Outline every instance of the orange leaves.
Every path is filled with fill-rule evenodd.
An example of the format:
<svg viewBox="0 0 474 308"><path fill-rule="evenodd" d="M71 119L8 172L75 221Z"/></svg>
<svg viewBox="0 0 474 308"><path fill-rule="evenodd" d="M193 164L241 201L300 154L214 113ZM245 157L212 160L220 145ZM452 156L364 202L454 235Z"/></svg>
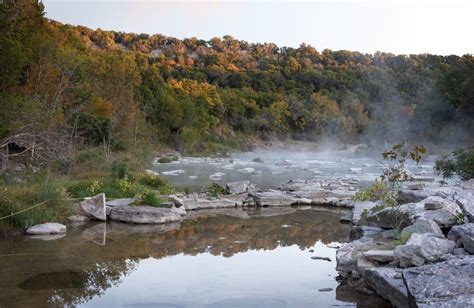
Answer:
<svg viewBox="0 0 474 308"><path fill-rule="evenodd" d="M95 97L91 102L91 114L95 117L102 118L111 119L114 113L114 108L113 104L109 101L99 97Z"/></svg>

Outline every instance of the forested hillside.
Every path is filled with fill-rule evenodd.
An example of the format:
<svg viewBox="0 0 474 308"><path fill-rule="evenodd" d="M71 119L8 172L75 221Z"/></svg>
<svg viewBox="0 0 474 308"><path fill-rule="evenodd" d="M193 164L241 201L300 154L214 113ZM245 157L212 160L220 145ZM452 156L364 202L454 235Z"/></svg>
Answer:
<svg viewBox="0 0 474 308"><path fill-rule="evenodd" d="M315 141L329 137L345 142L392 141L408 138L430 142L472 143L474 108L474 59L472 55L460 56L371 54L347 51L319 50L303 43L299 48L281 47L271 43L250 43L227 36L208 41L192 38L182 40L162 35L136 34L89 29L85 27L65 25L45 18L43 5L31 0L6 0L0 7L0 152L3 166L14 156L26 154L36 162L68 166L85 147L99 147L106 158L114 152L138 147L142 144L162 144L190 153L206 153L246 147L254 141L289 138Z"/></svg>

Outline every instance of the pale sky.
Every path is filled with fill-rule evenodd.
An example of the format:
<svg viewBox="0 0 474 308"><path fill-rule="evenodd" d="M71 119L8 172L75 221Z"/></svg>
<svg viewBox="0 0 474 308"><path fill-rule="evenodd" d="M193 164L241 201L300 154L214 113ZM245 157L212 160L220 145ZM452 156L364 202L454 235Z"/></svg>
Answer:
<svg viewBox="0 0 474 308"><path fill-rule="evenodd" d="M370 53L380 51L398 54L427 53L444 55L474 53L474 0L361 0L265 1L261 0L245 1L216 0L212 1L188 0L169 1L161 0L42 0L46 7L47 17L65 23L109 30L153 34L157 33L181 39L194 36L206 40L216 36L230 35L237 39L245 40L251 43L264 42L273 42L280 46L298 47L302 42L309 44L320 50L327 48L335 50L345 49Z"/></svg>

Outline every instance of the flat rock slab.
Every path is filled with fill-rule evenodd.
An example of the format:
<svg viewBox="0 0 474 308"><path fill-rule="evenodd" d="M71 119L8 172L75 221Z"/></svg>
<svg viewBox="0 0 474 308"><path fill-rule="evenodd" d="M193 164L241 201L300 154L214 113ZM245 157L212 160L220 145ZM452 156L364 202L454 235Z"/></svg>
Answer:
<svg viewBox="0 0 474 308"><path fill-rule="evenodd" d="M26 230L26 234L31 235L39 235L60 234L65 234L67 229L65 225L57 223L46 223L42 224L34 225Z"/></svg>
<svg viewBox="0 0 474 308"><path fill-rule="evenodd" d="M371 268L366 270L365 273L366 280L369 286L375 290L378 295L391 302L392 305L398 308L403 308L408 307L408 294L407 289L403 281L402 276L402 272L400 269L392 268L380 267L382 268Z"/></svg>
<svg viewBox="0 0 474 308"><path fill-rule="evenodd" d="M380 263L388 263L393 261L394 259L394 251L392 250L370 250L363 253L364 257L365 257L371 261L376 261Z"/></svg>
<svg viewBox="0 0 474 308"><path fill-rule="evenodd" d="M180 213L173 208L160 208L148 206L120 206L112 208L110 216L111 220L139 224L160 224L177 222L181 222L182 218Z"/></svg>
<svg viewBox="0 0 474 308"><path fill-rule="evenodd" d="M461 256L444 262L419 267L406 269L403 272L403 278L407 288L410 307L474 307L474 256Z"/></svg>
<svg viewBox="0 0 474 308"><path fill-rule="evenodd" d="M197 198L193 198L191 199L183 199L184 206L185 210L193 210L206 209L229 208L235 207L240 203L237 201L224 198L209 200L210 199Z"/></svg>
<svg viewBox="0 0 474 308"><path fill-rule="evenodd" d="M420 233L418 234L428 233L439 234L439 235L443 234L442 231L436 222L432 220L426 219L418 219L411 225L407 227L402 230L402 233L408 234L413 233Z"/></svg>
<svg viewBox="0 0 474 308"><path fill-rule="evenodd" d="M106 208L105 195L106 194L102 193L93 197L80 202L80 208L84 214L92 219L100 220L105 222L107 217L106 212Z"/></svg>

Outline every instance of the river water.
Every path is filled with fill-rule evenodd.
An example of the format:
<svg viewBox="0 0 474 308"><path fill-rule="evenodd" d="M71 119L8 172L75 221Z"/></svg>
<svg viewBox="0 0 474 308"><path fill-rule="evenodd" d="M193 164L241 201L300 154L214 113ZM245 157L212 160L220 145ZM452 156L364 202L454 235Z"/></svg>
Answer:
<svg viewBox="0 0 474 308"><path fill-rule="evenodd" d="M353 179L358 180L360 186L365 186L370 183L381 174L381 161L380 156L370 155L347 150L335 151L313 151L305 149L299 150L266 150L242 153L236 153L227 158L183 158L177 161L169 163L156 163L152 169L168 179L174 186L196 190L202 189L213 183L224 185L228 182L243 180L249 180L261 189L276 188L290 180L299 179L319 179L323 180L340 179ZM427 158L417 166L407 161L407 168L412 172L421 176L435 177L433 170L435 155Z"/></svg>
<svg viewBox="0 0 474 308"><path fill-rule="evenodd" d="M68 227L65 237L33 237L19 236L0 239L0 307L60 307L67 306L90 307L326 307L339 306L384 307L388 304L378 297L359 294L345 286L339 286L335 269L335 255L337 246L346 241L351 226L338 223L344 213L341 209L309 207L289 208L230 209L191 211L181 224L157 225L129 225L118 223L92 223ZM195 189L202 188L213 182L224 184L229 181L248 179L261 188L277 187L290 179L331 178L358 178L360 185L373 180L380 170L376 159L357 156L346 151L321 153L288 151L283 153L267 152L240 153L228 158L184 159L174 163L154 165L154 169L164 175L175 185ZM431 174L431 162L412 169L414 173ZM311 259L315 257L327 257L331 261Z"/></svg>
<svg viewBox="0 0 474 308"><path fill-rule="evenodd" d="M0 307L49 307L53 306L106 307L319 307L342 306L384 307L385 302L375 297L364 296L337 286L335 266L336 247L346 240L349 229L348 225L339 224L339 218L343 213L333 209L313 209L308 208L290 208L281 209L265 208L255 210L227 209L193 213L180 224L161 226L134 226L118 223L99 223L70 227L66 236L57 239L51 238L12 237L0 240ZM327 257L332 261L310 259L314 256ZM330 288L330 291L320 292L322 288Z"/></svg>

